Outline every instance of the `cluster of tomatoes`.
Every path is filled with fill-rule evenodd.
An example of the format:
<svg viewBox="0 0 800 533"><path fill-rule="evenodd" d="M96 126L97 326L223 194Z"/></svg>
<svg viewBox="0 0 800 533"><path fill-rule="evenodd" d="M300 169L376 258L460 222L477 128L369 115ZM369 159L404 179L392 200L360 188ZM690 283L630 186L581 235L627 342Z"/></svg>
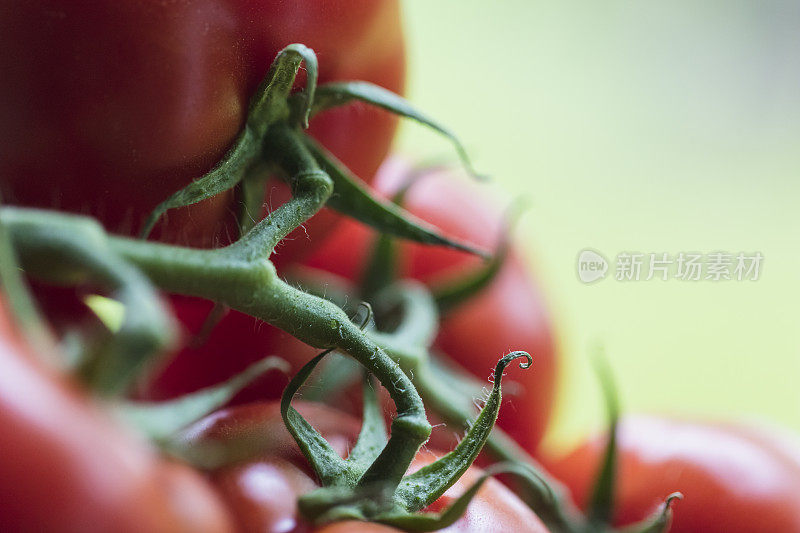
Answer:
<svg viewBox="0 0 800 533"><path fill-rule="evenodd" d="M208 171L232 144L246 117L249 101L277 53L290 42L304 43L318 54L320 81L365 80L402 94L405 64L399 5L395 0L330 2L243 0L185 0L168 3L13 1L0 6L0 190L4 204L53 209L96 217L111 234L136 235L158 202ZM319 482L284 425L278 401L288 379L318 352L286 333L237 310L219 314L210 301L163 294L180 326L183 341L143 375L128 396L142 402L177 398L230 379L269 354L284 358L290 369L263 375L224 407L182 431L181 440L206 444L244 443L258 453L198 468L168 457L112 417L73 376L46 363L16 325L8 296L0 296L0 511L0 531L395 531L393 527L367 522L339 521L314 526L299 515L296 500ZM772 429L643 417L623 417L617 430L613 481L602 523L585 522L601 531L638 523L654 513L675 490L685 497L675 507L670 531L800 531L800 444ZM433 345L437 353L483 384L500 356L516 349L533 354L534 368L513 377L496 424L523 450L540 461L591 519L599 498L593 497L608 438L600 437L559 458L542 456L538 448L551 417L559 360L543 296L518 250L512 248L488 283L470 298L444 310ZM360 103L328 111L313 120L308 132L385 199L403 190L402 207L451 236L486 250L497 249L503 239L503 214L461 176L448 169L414 169L400 158L388 156L397 118ZM331 280L348 290L362 286L379 233L325 208L281 242L270 259L282 274ZM235 189L169 213L151 237L166 243L209 248L235 241L239 193ZM548 526L509 485L491 479L448 531L546 531ZM395 240L391 275L435 288L482 268L482 259L461 251ZM326 403L298 403L298 409L339 453L346 454L358 439L360 408L346 387ZM81 300L94 286L55 288L31 283L53 331L97 327ZM411 469L432 462L462 427L437 426L428 449L420 452ZM481 474L473 467L429 509L443 510ZM267 212L287 198L287 187L276 183L262 203Z"/></svg>

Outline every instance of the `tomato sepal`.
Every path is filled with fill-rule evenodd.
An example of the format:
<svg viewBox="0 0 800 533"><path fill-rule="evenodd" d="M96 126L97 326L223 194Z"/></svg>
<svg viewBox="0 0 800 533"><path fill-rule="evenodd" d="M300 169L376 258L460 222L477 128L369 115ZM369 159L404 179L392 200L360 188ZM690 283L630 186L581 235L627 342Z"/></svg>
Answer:
<svg viewBox="0 0 800 533"><path fill-rule="evenodd" d="M448 424L470 430L469 420L475 416L475 398L485 393L485 389L472 378L450 368L443 356L434 357L431 348L438 325L438 307L432 295L421 283L410 280L402 280L383 290L374 299L382 308L387 305L399 305L402 310L402 321L392 332L370 331L369 335L392 356L411 378L427 407ZM513 475L519 482L516 493L554 532L575 532L584 530L584 522L579 513L564 496L565 491L558 481L549 477L519 445L496 426L488 436L485 445L486 449L502 466L504 472Z"/></svg>
<svg viewBox="0 0 800 533"><path fill-rule="evenodd" d="M333 180L335 192L328 201L328 206L382 232L426 244L444 246L481 256L486 256L485 252L470 244L443 235L439 230L419 219L392 203L378 198L371 194L364 183L352 173L327 150L307 135L304 140L322 168Z"/></svg>
<svg viewBox="0 0 800 533"><path fill-rule="evenodd" d="M617 391L609 365L601 350L594 358L595 372L600 383L608 422L608 439L605 449L602 462L594 484L586 518L588 523L600 526L606 526L611 523L612 513L614 506L614 490L616 482L617 452L617 430L619 421L620 411Z"/></svg>
<svg viewBox="0 0 800 533"><path fill-rule="evenodd" d="M431 531L444 520L454 521L461 513L482 482L465 494L465 499L458 502L453 511L442 515L418 513L438 498L459 479L476 458L494 425L500 406L502 376L505 369L512 361L521 358L527 359L519 367L526 369L532 364L532 357L524 352L514 352L505 356L498 362L494 374L494 385L483 408L464 438L454 450L438 460L409 475L404 475L411 462L403 463L403 457L416 455L417 448L401 454L386 439L386 435L376 397L369 384L365 383L365 421L352 454L346 459L342 459L320 434L291 405L292 399L317 365L331 350L325 350L302 367L286 387L281 400L281 412L286 426L319 478L322 487L300 498L297 506L306 518L315 522L345 519L356 519L401 524L408 530ZM394 431L402 415L393 422Z"/></svg>
<svg viewBox="0 0 800 533"><path fill-rule="evenodd" d="M672 519L673 511L672 507L675 502L683 499L682 493L678 492L674 492L667 496L664 501L652 515L638 523L623 528L617 529L618 533L666 533L669 531Z"/></svg>
<svg viewBox="0 0 800 533"><path fill-rule="evenodd" d="M165 446L178 455L181 451L170 447L169 443L176 433L185 427L228 403L233 397L262 375L271 370L289 371L288 363L279 357L269 356L253 364L233 377L223 382L171 400L156 402L124 401L112 406L115 413L128 424L136 428L150 439Z"/></svg>
<svg viewBox="0 0 800 533"><path fill-rule="evenodd" d="M456 135L436 121L416 109L405 99L399 95L375 84L363 81L346 81L344 82L332 82L321 85L318 90L316 99L312 107L312 116L317 113L347 104L353 101L360 101L380 108L392 113L415 121L433 130L448 139L453 145L457 154L468 174L479 180L487 180L486 176L476 172L463 145Z"/></svg>
<svg viewBox="0 0 800 533"><path fill-rule="evenodd" d="M490 467L461 495L442 512L417 513L409 514L405 513L387 514L380 516L378 520L382 523L408 531L421 532L428 532L440 530L453 524L465 513L469 504L486 481L495 474L502 473L503 468Z"/></svg>
<svg viewBox="0 0 800 533"><path fill-rule="evenodd" d="M388 203L373 197L362 183L331 154L309 136L300 134L299 129L307 127L317 95L330 101L330 95L347 93L347 84L341 86L329 85L327 90L316 91L317 61L314 51L301 44L292 44L279 53L251 101L245 126L221 161L209 172L173 194L154 209L145 222L141 235L146 238L167 210L191 205L210 198L243 183L243 203L239 218L242 223L240 233L252 228L252 215L260 210L266 186L262 170L277 166L284 171L294 194L301 181L294 172L285 172L288 167L309 166L297 149L290 150L290 155L274 148L285 146L286 130L298 130L297 137L303 140L322 168L333 180L335 195L328 194L320 203L328 202L332 208L383 231L424 243L442 245L481 255L476 248L443 236L440 232ZM398 95L370 84L363 85L353 82L353 94L361 95L360 99L422 122L453 139L462 158L467 158L464 149L451 133L417 112ZM291 93L301 63L306 65L307 74L305 91ZM285 228L294 229L317 211L318 207L312 212L306 213L303 220L293 220ZM298 154L301 160L292 161Z"/></svg>
<svg viewBox="0 0 800 533"><path fill-rule="evenodd" d="M151 232L158 221L168 210L195 204L229 190L246 178L262 159L261 148L270 126L289 117L290 111L287 100L300 66L305 61L307 74L306 89L302 94L300 122L306 129L317 82L317 59L312 49L297 43L286 47L277 55L264 79L250 102L248 116L243 129L225 155L209 172L173 194L154 209L146 220L140 236L145 239Z"/></svg>

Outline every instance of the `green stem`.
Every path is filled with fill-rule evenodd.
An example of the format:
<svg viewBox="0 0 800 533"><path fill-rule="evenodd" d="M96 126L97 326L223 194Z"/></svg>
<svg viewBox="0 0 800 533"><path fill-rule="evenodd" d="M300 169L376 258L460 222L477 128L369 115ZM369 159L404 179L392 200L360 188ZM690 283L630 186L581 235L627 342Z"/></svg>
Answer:
<svg viewBox="0 0 800 533"><path fill-rule="evenodd" d="M533 361L530 355L525 352L512 352L501 359L496 366L494 374L494 384L486 402L486 406L474 420L469 432L456 448L441 459L419 470L405 479L401 488L407 495L406 500L416 503L415 511L433 503L465 472L479 454L489 435L499 412L501 397L501 383L504 370L514 360L522 357L526 358L526 362L519 365L524 369L530 368ZM416 502L415 495L419 494L423 490L428 498Z"/></svg>
<svg viewBox="0 0 800 533"><path fill-rule="evenodd" d="M170 292L206 298L263 320L293 335L307 344L322 349L335 348L354 357L386 387L397 407L398 416L392 423L391 437L381 454L364 475L362 482L381 480L397 486L419 448L427 439L431 431L420 396L400 366L360 330L339 307L329 301L306 293L282 281L256 244L265 242L256 234L247 246L233 246L218 250L202 250L178 247L127 238L106 236L96 224L89 225L83 233L76 230L88 219L26 210L2 210L3 222L8 222L16 241L24 243L28 258L36 256L51 267L37 270L46 279L59 276L59 268L53 268L53 255L67 260L86 249L92 242L119 263L119 269L139 273L130 263L145 273L155 285ZM266 232L271 226L259 224L250 233ZM21 229L19 218L7 214L27 214ZM106 274L113 278L119 270L111 269Z"/></svg>
<svg viewBox="0 0 800 533"><path fill-rule="evenodd" d="M53 347L57 344L45 324L19 268L15 250L12 245L11 236L4 224L0 222L0 307L5 307L23 330L27 339L35 349L36 353L49 362L59 365L64 362L53 360Z"/></svg>
<svg viewBox="0 0 800 533"><path fill-rule="evenodd" d="M270 135L264 143L264 156L282 171L291 188L292 198L267 216L235 243L228 247L230 253L249 259L268 258L277 244L293 230L305 222L320 210L330 196L333 190L333 182L321 168L302 140L300 131L281 124L270 130Z"/></svg>
<svg viewBox="0 0 800 533"><path fill-rule="evenodd" d="M164 310L154 289L140 271L110 251L106 236L101 226L91 219L36 210L7 208L2 210L2 222L9 228L14 246L27 272L46 279L70 283L92 281L110 290L113 296L125 305L125 314L121 328L114 337L109 352L103 357L89 361L83 371L96 390L107 395L123 392L148 358L171 342L173 334L171 317Z"/></svg>
<svg viewBox="0 0 800 533"><path fill-rule="evenodd" d="M419 283L405 281L394 284L381 292L380 297L403 305L403 318L399 326L392 333L370 332L371 336L388 351L413 378L414 384L428 407L450 425L468 429L468 421L475 417L474 392L464 392L479 390L477 385L432 359L428 348L434 339L429 333L436 330L437 306L430 293ZM495 427L488 437L485 447L496 460L510 462L518 466L515 473L521 481L519 491L526 502L545 522L551 530L558 532L572 532L580 530L579 513L565 496L566 492L561 484L544 473L542 468L531 456L503 431Z"/></svg>
<svg viewBox="0 0 800 533"><path fill-rule="evenodd" d="M276 121L276 117L290 114L291 110L287 100L292 90L298 70L304 61L306 66L306 84L305 91L296 96L301 100L298 120L303 128L307 128L313 102L315 97L318 74L318 65L316 56L311 49L302 44L295 43L287 46L279 53L273 62L268 73L262 81L250 105L247 123L260 139L264 136L270 124Z"/></svg>
<svg viewBox="0 0 800 533"><path fill-rule="evenodd" d="M159 220L168 210L198 203L233 187L249 177L258 181L258 169L264 162L261 156L261 144L272 124L286 122L292 112L287 101L302 61L306 62L307 80L305 92L296 96L301 102L298 111L298 120L304 128L308 126L308 117L316 88L317 72L317 60L312 50L301 44L291 44L282 50L274 60L266 77L262 81L251 100L247 119L243 129L222 159L207 173L173 194L157 206L146 220L140 236L146 238Z"/></svg>

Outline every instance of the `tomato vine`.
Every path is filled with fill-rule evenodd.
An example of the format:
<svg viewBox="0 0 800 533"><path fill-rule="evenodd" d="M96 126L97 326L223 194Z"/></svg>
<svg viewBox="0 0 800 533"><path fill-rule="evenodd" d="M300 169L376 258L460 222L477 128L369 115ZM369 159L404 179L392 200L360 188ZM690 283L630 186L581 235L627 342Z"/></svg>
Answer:
<svg viewBox="0 0 800 533"><path fill-rule="evenodd" d="M441 369L432 370L428 353L437 324L437 310L480 290L496 272L504 254L503 249L484 271L434 296L405 283L384 286L391 279L372 276L373 290L404 305L408 319L394 333L364 332L338 305L283 281L270 259L277 244L326 205L394 236L486 255L472 245L443 236L438 230L417 220L393 203L377 199L337 160L302 131L314 114L357 99L419 121L451 139L466 165L471 168L458 139L393 93L360 81L316 86L316 57L309 48L295 43L281 51L252 101L246 125L224 158L211 171L162 202L147 221L145 235L168 209L194 204L237 186L251 190L243 198L261 202L261 180L252 170L266 166L283 178L291 188L291 198L254 225L243 223L241 238L219 249L189 248L108 234L95 219L48 211L10 207L0 208L0 227L8 233L25 272L48 281L66 284L89 283L103 288L124 306L123 319L105 350L86 354L78 369L96 391L111 398L126 391L148 362L173 341L174 330L157 291L204 298L272 324L311 346L325 351L297 374L286 389L282 406L284 421L324 486L301 499L300 508L308 518L322 522L345 519L373 520L410 530L430 531L454 521L487 477L483 475L450 509L434 514L420 512L460 478L487 442L494 454L512 463L491 468L490 474L506 470L522 479L529 505L556 531L581 531L583 524L572 517L558 490L533 467L531 458L502 433L491 433L500 405L502 372L512 360L525 356L527 369L533 361L526 352L513 352L500 359L495 370L493 387L462 442L449 454L411 475L405 473L432 431L420 393L448 420L461 425L475 414L462 397L444 392L457 379ZM325 353L335 350L352 356L387 389L398 411L386 438L375 408L367 408L361 437L349 459L343 461L291 405L291 398ZM157 406L122 406L122 415L147 420L151 437L163 441L177 425L202 415L228 397L271 362L266 360L258 369L170 408L162 424L152 422ZM304 62L307 70L305 91L293 91L296 74ZM644 526L646 532L669 514L669 504ZM256 212L255 206L244 206L243 212ZM387 262L376 256L376 268ZM171 417L178 410L188 414Z"/></svg>

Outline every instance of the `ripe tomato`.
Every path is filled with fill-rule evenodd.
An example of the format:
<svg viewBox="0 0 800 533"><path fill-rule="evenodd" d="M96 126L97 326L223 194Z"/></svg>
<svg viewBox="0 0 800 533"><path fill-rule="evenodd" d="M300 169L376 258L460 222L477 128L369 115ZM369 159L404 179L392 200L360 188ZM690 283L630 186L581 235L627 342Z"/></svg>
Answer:
<svg viewBox="0 0 800 533"><path fill-rule="evenodd" d="M173 295L169 297L173 313L183 328L184 346L176 353L163 360L140 385L137 395L152 400L161 400L171 398L209 386L232 377L253 363L270 355L276 355L286 358L292 366L292 373L313 357L314 350L279 329L237 311L229 311L203 339L196 336L202 336L204 324L213 307L211 302L189 297ZM244 403L255 400L278 399L288 380L287 376L277 371L270 371L238 394L233 403ZM289 346L293 351L293 355L288 353Z"/></svg>
<svg viewBox="0 0 800 533"><path fill-rule="evenodd" d="M143 2L12 0L0 5L0 191L6 203L62 209L96 216L112 231L135 235L147 214L162 200L204 173L221 158L243 124L249 99L279 50L291 42L303 42L318 51L320 81L364 79L401 92L404 75L403 45L397 0L353 0L335 3L318 3L301 0L274 2L247 0L183 0L157 3ZM363 178L371 178L389 148L396 122L392 115L362 106L351 106L318 116L311 133ZM169 224L160 228L162 240L207 246L226 240L233 210L230 193L169 214ZM308 245L304 234L280 249L280 260L286 262ZM305 226L311 237L332 227L330 215L324 215Z"/></svg>
<svg viewBox="0 0 800 533"><path fill-rule="evenodd" d="M619 430L619 455L614 523L621 526L632 523L648 515L673 491L683 492L684 500L676 504L671 531L677 533L702 531L707 532L800 531L800 442L766 428L721 423L707 424L657 418L632 416L623 420ZM564 457L554 461L549 465L551 472L568 486L580 506L585 506L604 446L604 439L596 439L582 445Z"/></svg>
<svg viewBox="0 0 800 533"><path fill-rule="evenodd" d="M297 515L296 503L297 497L317 487L315 476L283 424L278 403L254 403L220 411L195 424L185 432L185 442L203 446L221 445L219 449L231 450L229 455L217 455L212 477L245 531L275 532L308 531L307 527ZM547 531L537 516L512 493L497 481L490 479L480 490L463 517L442 532L468 531L474 533L502 531L541 532ZM343 457L356 440L360 424L353 417L322 405L295 402L295 406ZM319 532L334 533L354 531L375 532L396 532L400 530L378 524L362 522L344 522L311 530ZM472 468L428 510L439 511L448 505L480 476L480 470ZM415 461L412 471L433 461L436 456L429 452Z"/></svg>
<svg viewBox="0 0 800 533"><path fill-rule="evenodd" d="M232 523L219 498L204 479L187 467L159 459L152 450L101 412L71 384L44 368L15 335L0 303L0 424L4 429L0 434L0 519L3 531L206 532L232 531Z"/></svg>

